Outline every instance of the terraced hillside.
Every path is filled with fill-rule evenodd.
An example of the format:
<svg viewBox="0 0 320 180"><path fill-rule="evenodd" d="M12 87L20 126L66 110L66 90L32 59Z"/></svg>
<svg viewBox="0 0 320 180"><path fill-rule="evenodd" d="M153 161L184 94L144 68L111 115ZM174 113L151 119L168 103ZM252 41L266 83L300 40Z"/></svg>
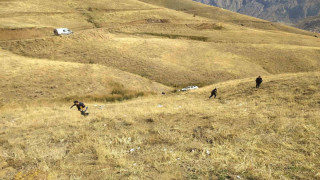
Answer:
<svg viewBox="0 0 320 180"><path fill-rule="evenodd" d="M311 71L318 70L319 40L311 33L236 14L216 8L189 1L179 1L171 4L167 1L149 1L145 3L138 1L124 1L120 3L95 1L97 2L72 3L67 1L59 5L49 4L41 10L47 13L30 14L27 19L21 22L19 29L11 29L13 31L18 31L16 40L2 41L0 47L16 54L33 58L103 65L136 74L169 86L183 86L192 84L207 85L216 82L232 79L249 77L258 74L273 74L277 73ZM63 37L48 36L50 28L67 26L75 31L74 35ZM8 27L13 28L15 23L20 23L21 15L10 19L7 14L16 14L20 12L7 12L1 26L7 27L6 35L9 31ZM34 18L38 19L32 26L33 30L43 34L39 37L31 33L29 38L21 33L24 26L29 33L31 24L26 24L27 20ZM48 17L48 13L57 12L45 23L41 23L39 19ZM18 1L15 1L7 4L19 3L15 6L28 6ZM19 8L14 9L5 8L6 11L18 11ZM30 8L34 6L33 1L28 2ZM167 8L177 9L182 7L181 11L172 10ZM68 23L72 19L76 24Z"/></svg>

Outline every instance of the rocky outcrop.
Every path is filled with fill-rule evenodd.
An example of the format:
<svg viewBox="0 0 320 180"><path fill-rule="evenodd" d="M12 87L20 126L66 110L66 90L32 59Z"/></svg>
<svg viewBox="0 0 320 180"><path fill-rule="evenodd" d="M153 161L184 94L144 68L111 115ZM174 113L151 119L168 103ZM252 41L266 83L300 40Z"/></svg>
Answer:
<svg viewBox="0 0 320 180"><path fill-rule="evenodd" d="M248 15L267 20L275 22L280 22L288 24L295 24L304 19L311 16L315 16L320 14L320 0L193 0L200 2L230 10L236 12Z"/></svg>
<svg viewBox="0 0 320 180"><path fill-rule="evenodd" d="M320 33L320 16L313 16L315 17L310 17L303 20L299 22L296 26L296 27L307 30L313 32L315 32Z"/></svg>

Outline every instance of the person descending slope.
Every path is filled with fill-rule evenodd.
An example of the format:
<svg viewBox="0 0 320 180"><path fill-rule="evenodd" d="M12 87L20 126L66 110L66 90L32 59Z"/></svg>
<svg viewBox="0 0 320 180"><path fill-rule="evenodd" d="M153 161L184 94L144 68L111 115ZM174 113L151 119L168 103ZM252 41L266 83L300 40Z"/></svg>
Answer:
<svg viewBox="0 0 320 180"><path fill-rule="evenodd" d="M72 109L75 105L81 113L81 115L86 116L90 115L88 114L90 113L86 113L86 112L88 108L88 107L83 104L85 103L80 102L76 100L75 99L74 104L69 108Z"/></svg>
<svg viewBox="0 0 320 180"><path fill-rule="evenodd" d="M211 92L211 97L210 95L209 99L214 96L215 99L217 95L217 88L213 89Z"/></svg>
<svg viewBox="0 0 320 180"><path fill-rule="evenodd" d="M261 76L258 76L256 79L256 88L259 88L263 80L262 80Z"/></svg>

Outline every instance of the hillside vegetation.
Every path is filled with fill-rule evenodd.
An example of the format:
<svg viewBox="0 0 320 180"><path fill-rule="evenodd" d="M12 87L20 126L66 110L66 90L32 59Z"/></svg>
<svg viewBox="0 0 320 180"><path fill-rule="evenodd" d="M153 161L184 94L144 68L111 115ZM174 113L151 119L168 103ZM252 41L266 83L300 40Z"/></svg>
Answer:
<svg viewBox="0 0 320 180"><path fill-rule="evenodd" d="M32 59L19 56L3 51L0 51L0 70L2 73L0 80L1 88L0 99L1 105L12 103L19 101L42 100L62 100L66 98L70 100L71 97L78 98L84 98L85 96L95 98L102 98L109 94L126 94L147 93L153 93L170 90L171 88L158 83L155 83L147 79L129 73L103 66L98 65L62 62L56 62L45 60Z"/></svg>
<svg viewBox="0 0 320 180"><path fill-rule="evenodd" d="M8 179L12 178L65 179L208 179L234 179L238 176L243 179L319 179L319 142L320 126L319 121L320 73L305 73L270 76L266 76L261 88L256 90L252 79L229 81L213 85L193 92L143 98L123 103L110 104L100 103L89 103L91 116L84 118L80 118L78 112L69 110L69 104L55 102L2 107L1 119L0 148L2 161L0 175L6 175ZM218 87L218 95L217 99L208 100L209 92L213 87Z"/></svg>
<svg viewBox="0 0 320 180"><path fill-rule="evenodd" d="M206 85L221 81L252 76L259 74L268 74L292 72L312 71L319 70L319 40L311 33L275 24L233 13L217 8L190 1L183 0L172 3L165 1L149 1L145 3L137 1L123 1L123 5L109 1L102 3L98 1L79 3L71 3L67 1L62 5L46 5L47 9L41 10L52 13L59 9L59 14L54 14L55 18L40 25L34 24L35 31L42 28L68 26L75 31L74 35L63 37L44 36L32 39L28 38L20 40L21 34L17 40L5 41L0 42L0 47L16 54L33 58L103 65L136 74L169 86L184 86L192 84ZM47 18L47 14L39 14L35 15L31 14L28 18ZM100 29L77 29L85 27L87 23ZM20 26L28 26L26 32L31 31L25 20ZM77 24L73 25L68 22L72 17ZM19 19L10 18L10 22L20 22ZM166 8L182 8L182 11L177 11ZM7 22L1 26L14 26ZM20 8L11 10L6 7L6 11L16 11ZM12 29L12 31L21 31L21 29ZM27 3L30 7L33 1Z"/></svg>
<svg viewBox="0 0 320 180"><path fill-rule="evenodd" d="M320 179L319 148L319 118L320 42L317 34L235 13L188 0L90 0L68 0L59 2L31 0L1 0L0 6L0 179L165 179ZM75 109L69 109L75 99L88 105L90 115L85 118ZM68 27L75 33L67 36L53 36L53 28ZM180 87L198 85L200 89L189 92L179 92ZM261 89L255 89L255 79L260 74L264 79ZM213 87L218 87L217 99L207 99Z"/></svg>

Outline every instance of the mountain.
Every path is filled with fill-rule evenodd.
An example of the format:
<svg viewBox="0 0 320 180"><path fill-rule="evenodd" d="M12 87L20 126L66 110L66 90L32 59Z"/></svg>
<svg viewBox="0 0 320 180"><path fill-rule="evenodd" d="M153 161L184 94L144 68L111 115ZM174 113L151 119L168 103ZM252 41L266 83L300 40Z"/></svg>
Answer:
<svg viewBox="0 0 320 180"><path fill-rule="evenodd" d="M312 32L316 32L320 33L320 16L312 16L314 17L309 17L301 21L295 25L297 27L301 29L305 29L310 31Z"/></svg>
<svg viewBox="0 0 320 180"><path fill-rule="evenodd" d="M196 1L207 4L219 7L240 13L274 22L279 22L291 25L295 24L304 19L310 17L319 15L320 11L320 2L317 0L288 0L286 1L276 0L220 0L194 0ZM305 28L308 30L308 27Z"/></svg>

